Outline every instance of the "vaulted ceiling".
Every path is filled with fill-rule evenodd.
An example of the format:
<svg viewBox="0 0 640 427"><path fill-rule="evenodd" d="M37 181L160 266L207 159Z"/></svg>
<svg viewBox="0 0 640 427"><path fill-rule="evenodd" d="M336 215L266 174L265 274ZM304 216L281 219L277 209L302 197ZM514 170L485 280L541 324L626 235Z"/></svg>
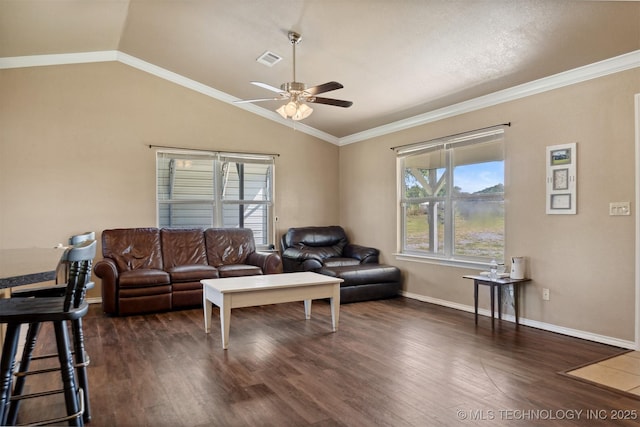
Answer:
<svg viewBox="0 0 640 427"><path fill-rule="evenodd" d="M305 124L339 138L367 130L640 49L640 3L630 1L502 0L86 0L0 0L0 58L116 50L135 57L238 98L266 98L274 94L249 83L256 80L277 87L292 80L292 48L287 36L289 29L301 33L303 38L296 50L296 79L311 86L334 80L343 84L344 88L322 96L354 101L350 109L317 104ZM284 59L270 68L255 61L267 50ZM283 102L270 101L257 104L271 112Z"/></svg>

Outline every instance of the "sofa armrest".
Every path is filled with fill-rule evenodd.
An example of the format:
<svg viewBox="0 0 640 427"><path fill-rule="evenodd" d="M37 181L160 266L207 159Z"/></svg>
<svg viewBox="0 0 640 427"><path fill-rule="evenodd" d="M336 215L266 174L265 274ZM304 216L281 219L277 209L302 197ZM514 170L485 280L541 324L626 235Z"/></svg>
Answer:
<svg viewBox="0 0 640 427"><path fill-rule="evenodd" d="M359 260L361 264L374 263L379 263L379 249L353 244L349 244L344 247L343 256L349 258L354 258Z"/></svg>
<svg viewBox="0 0 640 427"><path fill-rule="evenodd" d="M279 254L275 252L253 252L248 255L246 261L247 263L261 268L264 275L265 274L278 274L283 272L283 267L282 260Z"/></svg>
<svg viewBox="0 0 640 427"><path fill-rule="evenodd" d="M101 285L103 311L108 314L117 314L117 286L119 274L115 261L109 258L105 258L95 264L94 268L94 272L102 281L102 287Z"/></svg>

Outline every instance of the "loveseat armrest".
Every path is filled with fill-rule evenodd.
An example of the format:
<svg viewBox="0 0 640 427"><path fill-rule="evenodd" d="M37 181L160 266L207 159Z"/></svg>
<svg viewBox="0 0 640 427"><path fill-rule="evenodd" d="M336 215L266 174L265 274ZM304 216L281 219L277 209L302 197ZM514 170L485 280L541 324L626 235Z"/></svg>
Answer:
<svg viewBox="0 0 640 427"><path fill-rule="evenodd" d="M284 250L282 256L284 267L284 271L288 272L301 271L313 271L319 269L323 266L323 260L326 256L323 257L323 248L317 248L305 246L303 247L289 247Z"/></svg>
<svg viewBox="0 0 640 427"><path fill-rule="evenodd" d="M282 260L279 254L274 252L253 252L248 255L246 261L247 263L261 268L264 275L265 274L278 274L283 272L283 267Z"/></svg>
<svg viewBox="0 0 640 427"><path fill-rule="evenodd" d="M338 257L342 256L340 251L334 247L312 246L304 245L302 246L294 246L286 248L283 252L283 258L294 260L302 263L308 260L315 260L319 263L319 267L323 265L325 259L333 257Z"/></svg>
<svg viewBox="0 0 640 427"><path fill-rule="evenodd" d="M115 261L109 258L104 258L96 263L94 266L94 272L102 281L102 287L101 285L103 311L108 314L117 314L117 286L119 274Z"/></svg>
<svg viewBox="0 0 640 427"><path fill-rule="evenodd" d="M359 260L361 264L375 263L379 263L379 250L375 248L367 247L355 244L347 244L344 249L343 256L349 258L354 258Z"/></svg>

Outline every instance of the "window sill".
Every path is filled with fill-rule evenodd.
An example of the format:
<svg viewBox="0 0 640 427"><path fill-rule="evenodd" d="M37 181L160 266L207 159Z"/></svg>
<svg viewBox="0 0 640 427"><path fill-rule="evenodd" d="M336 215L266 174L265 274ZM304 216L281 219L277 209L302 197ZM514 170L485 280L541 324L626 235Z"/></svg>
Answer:
<svg viewBox="0 0 640 427"><path fill-rule="evenodd" d="M420 255L401 253L393 253L397 261L404 261L438 265L481 270L486 270L490 267L488 262L466 260L454 259L450 259Z"/></svg>

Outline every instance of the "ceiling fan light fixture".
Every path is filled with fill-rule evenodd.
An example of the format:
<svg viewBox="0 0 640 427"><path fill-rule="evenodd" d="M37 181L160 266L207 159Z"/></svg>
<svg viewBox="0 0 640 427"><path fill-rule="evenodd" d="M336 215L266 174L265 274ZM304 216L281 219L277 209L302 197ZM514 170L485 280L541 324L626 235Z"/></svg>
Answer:
<svg viewBox="0 0 640 427"><path fill-rule="evenodd" d="M286 111L286 105L283 105L276 109L276 112L280 114L284 119L287 119L288 117Z"/></svg>
<svg viewBox="0 0 640 427"><path fill-rule="evenodd" d="M320 97L315 95L343 88L343 84L333 81L307 88L306 84L301 82L296 81L296 60L295 47L301 40L301 35L291 30L288 34L293 50L293 81L282 83L279 89L275 87L261 82L253 81L251 83L262 88L278 93L279 97L275 98L250 99L246 100L238 100L233 102L242 103L277 100L275 101L288 100L286 104L282 105L275 110L279 115L285 119L291 118L297 121L302 120L310 116L314 110L305 103L313 103L337 106L346 108L351 106L353 102L336 99Z"/></svg>
<svg viewBox="0 0 640 427"><path fill-rule="evenodd" d="M296 121L302 120L310 116L313 111L313 109L304 103L297 101L289 101L288 103L280 106L276 111L278 113L285 119L291 118Z"/></svg>
<svg viewBox="0 0 640 427"><path fill-rule="evenodd" d="M298 108L296 112L292 117L293 120L297 121L302 120L310 116L313 111L313 109L306 104L303 103L298 106Z"/></svg>
<svg viewBox="0 0 640 427"><path fill-rule="evenodd" d="M297 113L298 109L299 108L297 103L293 101L289 101L285 106L285 111L288 117L289 116L293 116Z"/></svg>

